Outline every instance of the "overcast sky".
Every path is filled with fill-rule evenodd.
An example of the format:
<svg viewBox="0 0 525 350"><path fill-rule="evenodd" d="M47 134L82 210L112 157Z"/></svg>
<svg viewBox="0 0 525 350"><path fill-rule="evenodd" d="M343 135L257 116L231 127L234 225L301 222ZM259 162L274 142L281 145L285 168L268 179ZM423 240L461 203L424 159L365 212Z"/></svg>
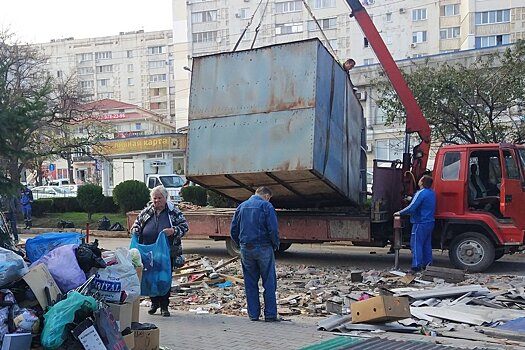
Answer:
<svg viewBox="0 0 525 350"><path fill-rule="evenodd" d="M138 30L142 29L148 31L172 29L172 0L68 0L0 0L0 29L9 29L21 42L39 43L48 42L52 39L72 37L76 39L102 36L117 35L121 32Z"/></svg>

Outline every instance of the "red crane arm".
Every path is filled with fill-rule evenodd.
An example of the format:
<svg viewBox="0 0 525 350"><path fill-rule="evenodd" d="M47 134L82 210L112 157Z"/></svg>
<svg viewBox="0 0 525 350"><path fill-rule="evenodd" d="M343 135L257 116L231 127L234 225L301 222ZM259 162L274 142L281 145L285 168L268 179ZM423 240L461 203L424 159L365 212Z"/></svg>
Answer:
<svg viewBox="0 0 525 350"><path fill-rule="evenodd" d="M412 164L412 171L417 179L425 172L429 155L431 136L431 129L418 104L407 84L392 56L386 46L372 20L359 0L346 0L352 10L352 14L361 28L390 81L406 111L406 133L412 133L417 132L422 141L418 146L423 155Z"/></svg>

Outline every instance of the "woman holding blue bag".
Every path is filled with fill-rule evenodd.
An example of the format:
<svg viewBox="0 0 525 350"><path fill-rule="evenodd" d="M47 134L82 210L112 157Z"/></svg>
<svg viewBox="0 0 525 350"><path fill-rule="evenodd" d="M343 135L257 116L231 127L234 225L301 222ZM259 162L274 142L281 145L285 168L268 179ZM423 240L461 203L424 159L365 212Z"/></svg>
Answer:
<svg viewBox="0 0 525 350"><path fill-rule="evenodd" d="M151 202L140 212L131 229L132 235L131 247L140 250L144 266L143 279L141 285L141 295L150 296L152 304L148 314L154 314L160 308L163 316L169 317L170 313L168 309L171 284L171 274L172 268L180 267L183 263L181 239L188 230L188 224L181 211L172 202L168 202L168 191L162 186L157 186L150 191Z"/></svg>

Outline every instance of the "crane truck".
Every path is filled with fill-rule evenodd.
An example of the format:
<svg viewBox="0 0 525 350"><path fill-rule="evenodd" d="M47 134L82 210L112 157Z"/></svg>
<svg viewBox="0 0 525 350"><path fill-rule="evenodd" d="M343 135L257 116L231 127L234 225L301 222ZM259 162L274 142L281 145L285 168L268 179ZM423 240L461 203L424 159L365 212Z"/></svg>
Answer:
<svg viewBox="0 0 525 350"><path fill-rule="evenodd" d="M190 94L188 143L188 179L238 202L248 198L258 186L269 186L274 194L272 201L278 212L282 252L293 243L314 243L340 241L351 241L354 245L382 247L392 243L394 237L393 214L408 203L407 198L415 192L418 179L426 173L431 173L437 198L436 223L433 235L433 248L448 249L451 263L458 268L475 272L483 271L505 254L519 252L524 246L525 215L521 212L525 201L525 146L510 144L468 144L440 147L437 151L433 171L427 169L431 140L431 129L418 104L367 12L358 0L347 0L353 16L363 31L406 111L406 134L403 158L396 161L374 159L372 204L369 208L362 205L366 196L366 142L363 112L348 75L317 39L270 46L251 50L216 54L194 58ZM189 237L206 237L225 241L229 254L238 254L238 248L228 236L233 209L185 211L190 226ZM411 224L406 222L401 231L402 245L408 248ZM417 134L420 141L412 147L410 143L413 134ZM485 189L481 197L475 192L481 185ZM473 176L481 183L472 184Z"/></svg>

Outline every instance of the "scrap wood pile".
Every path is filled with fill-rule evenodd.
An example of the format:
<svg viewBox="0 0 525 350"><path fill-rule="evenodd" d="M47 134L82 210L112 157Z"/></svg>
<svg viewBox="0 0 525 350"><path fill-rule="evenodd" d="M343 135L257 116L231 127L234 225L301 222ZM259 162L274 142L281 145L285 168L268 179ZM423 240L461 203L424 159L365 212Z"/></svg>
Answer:
<svg viewBox="0 0 525 350"><path fill-rule="evenodd" d="M326 306L334 314L318 323L320 330L341 332L348 335L363 336L377 335L382 333L385 338L419 339L436 343L466 347L518 349L525 347L525 276L515 276L465 275L462 271L442 268L429 267L427 271L415 276L396 271L384 272L371 278L369 274L363 273L363 282L357 282L350 293L335 296L327 301Z"/></svg>

